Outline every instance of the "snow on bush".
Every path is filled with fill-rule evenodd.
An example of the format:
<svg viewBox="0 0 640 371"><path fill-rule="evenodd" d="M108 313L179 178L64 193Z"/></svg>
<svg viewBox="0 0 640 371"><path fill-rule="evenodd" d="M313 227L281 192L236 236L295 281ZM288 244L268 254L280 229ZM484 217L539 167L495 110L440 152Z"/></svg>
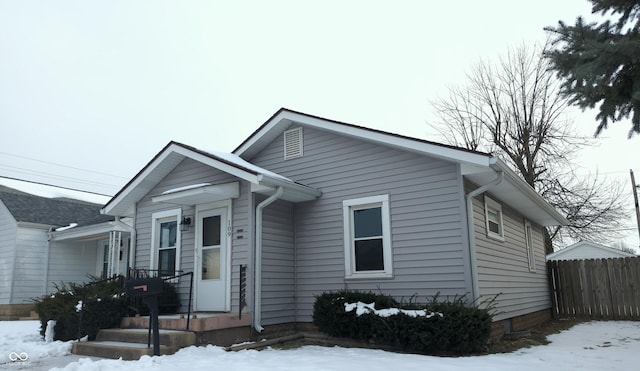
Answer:
<svg viewBox="0 0 640 371"><path fill-rule="evenodd" d="M443 317L443 313L429 311L428 313L425 309L419 310L412 310L406 309L392 308L377 310L375 308L375 302L368 304L361 302L354 303L344 303L345 307L345 312L350 312L356 309L356 313L359 317L364 314L373 314L382 317L387 317L395 315L402 313L411 317L421 317L430 318L437 315Z"/></svg>

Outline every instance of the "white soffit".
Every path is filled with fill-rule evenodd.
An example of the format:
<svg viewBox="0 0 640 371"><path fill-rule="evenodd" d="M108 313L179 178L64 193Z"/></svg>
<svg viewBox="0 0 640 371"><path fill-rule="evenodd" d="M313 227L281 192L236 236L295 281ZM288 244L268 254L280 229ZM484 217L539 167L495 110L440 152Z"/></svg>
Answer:
<svg viewBox="0 0 640 371"><path fill-rule="evenodd" d="M156 203L158 202L185 205L194 205L212 202L239 197L239 182L230 182L232 183L219 184L215 185L201 184L174 189L152 197L152 202Z"/></svg>

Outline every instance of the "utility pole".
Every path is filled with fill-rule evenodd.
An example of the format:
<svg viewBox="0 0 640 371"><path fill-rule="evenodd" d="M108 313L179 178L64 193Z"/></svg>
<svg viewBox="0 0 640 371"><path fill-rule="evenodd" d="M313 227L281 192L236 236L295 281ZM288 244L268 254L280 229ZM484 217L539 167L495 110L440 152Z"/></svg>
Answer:
<svg viewBox="0 0 640 371"><path fill-rule="evenodd" d="M637 188L634 177L633 171L634 170L630 169L631 182L633 191L635 208L636 215L639 235L640 237L640 210L637 192Z"/></svg>

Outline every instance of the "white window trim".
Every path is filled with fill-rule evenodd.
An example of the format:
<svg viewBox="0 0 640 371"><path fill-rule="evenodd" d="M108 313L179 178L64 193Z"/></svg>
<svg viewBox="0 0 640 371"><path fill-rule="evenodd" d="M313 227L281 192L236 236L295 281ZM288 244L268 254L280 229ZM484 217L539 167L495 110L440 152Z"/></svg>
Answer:
<svg viewBox="0 0 640 371"><path fill-rule="evenodd" d="M504 220L503 215L502 208L501 204L497 202L485 195L484 199L485 215L485 225L486 229L487 237L492 239L501 241L505 241L504 234ZM493 210L498 216L498 224L499 232L497 233L491 231L489 227L489 216L488 214L489 210Z"/></svg>
<svg viewBox="0 0 640 371"><path fill-rule="evenodd" d="M524 229L525 243L528 265L530 272L536 272L535 254L535 250L533 244L533 228L530 221L524 219Z"/></svg>
<svg viewBox="0 0 640 371"><path fill-rule="evenodd" d="M391 236L391 232L389 206L389 195L381 195L347 200L343 200L343 226L344 236L343 236L345 256L345 279L351 279L388 278L393 277ZM360 208L368 206L375 206L380 204L381 208L383 249L383 260L385 269L380 271L355 272L354 240L353 237L352 209L356 207Z"/></svg>
<svg viewBox="0 0 640 371"><path fill-rule="evenodd" d="M177 222L176 243L176 265L175 269L176 271L180 270L181 264L180 260L181 254L181 229L179 224L182 219L182 213L181 209L173 209L165 211L152 213L151 238L151 249L149 270L156 270L159 268L156 266L158 259L159 250L157 245L159 236L158 235L159 220L167 218L175 217Z"/></svg>

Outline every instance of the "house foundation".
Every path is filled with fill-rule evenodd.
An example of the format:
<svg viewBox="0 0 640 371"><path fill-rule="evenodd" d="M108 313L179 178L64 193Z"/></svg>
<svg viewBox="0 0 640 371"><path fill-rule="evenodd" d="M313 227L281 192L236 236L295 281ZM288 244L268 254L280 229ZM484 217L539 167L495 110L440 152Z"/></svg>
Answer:
<svg viewBox="0 0 640 371"><path fill-rule="evenodd" d="M529 330L537 325L551 320L552 318L550 309L546 309L507 319L496 321L492 323L491 338L492 341L496 341L501 339L506 335Z"/></svg>
<svg viewBox="0 0 640 371"><path fill-rule="evenodd" d="M34 318L34 314L35 304L4 304L0 306L0 320L7 320L30 319L37 319L37 313Z"/></svg>

